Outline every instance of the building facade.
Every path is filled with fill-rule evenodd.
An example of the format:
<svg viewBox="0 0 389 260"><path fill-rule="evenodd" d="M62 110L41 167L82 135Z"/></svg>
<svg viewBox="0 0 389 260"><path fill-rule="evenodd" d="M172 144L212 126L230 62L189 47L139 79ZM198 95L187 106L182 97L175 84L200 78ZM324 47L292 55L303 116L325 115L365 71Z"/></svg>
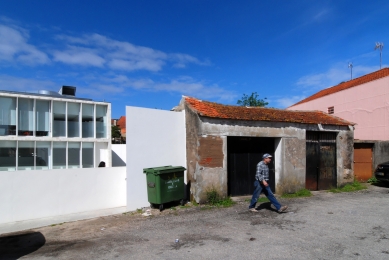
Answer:
<svg viewBox="0 0 389 260"><path fill-rule="evenodd" d="M75 97L75 88L63 86L59 93L48 91L39 91L37 94L5 91L0 91L0 171L34 170L82 168L90 168L97 167L102 160L107 166L111 166L111 127L109 123L111 119L111 104L106 102L100 102Z"/></svg>
<svg viewBox="0 0 389 260"><path fill-rule="evenodd" d="M215 190L222 196L239 196L252 194L257 162L261 161L263 153L269 153L273 155L273 160L270 166L270 181L272 190L279 194L286 193L292 193L304 188L312 190L321 190L344 185L353 181L354 177L352 160L353 156L353 123L319 111L290 111L267 108L232 106L199 100L191 97L184 97L175 111L185 111L186 128L187 172L188 185L191 195L198 202L204 202L209 191Z"/></svg>
<svg viewBox="0 0 389 260"><path fill-rule="evenodd" d="M385 68L322 90L305 99L304 99L286 109L289 110L318 110L356 123L354 133L354 166L355 178L359 181L366 181L373 176L373 171L378 164L389 160L389 74L389 68Z"/></svg>

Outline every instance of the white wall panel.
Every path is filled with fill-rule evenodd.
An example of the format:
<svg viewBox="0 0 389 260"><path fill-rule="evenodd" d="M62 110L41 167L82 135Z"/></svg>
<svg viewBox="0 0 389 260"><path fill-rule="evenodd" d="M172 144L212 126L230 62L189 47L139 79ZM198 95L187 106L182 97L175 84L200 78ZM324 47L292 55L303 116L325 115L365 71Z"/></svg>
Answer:
<svg viewBox="0 0 389 260"><path fill-rule="evenodd" d="M133 210L143 207L149 206L147 195L146 177L142 169L146 168L170 165L186 167L186 144L185 121L185 116L184 112L177 112L143 108L135 107L126 107L126 131L127 157L126 161L127 165L127 210Z"/></svg>
<svg viewBox="0 0 389 260"><path fill-rule="evenodd" d="M63 170L45 170L25 171L1 172L0 177L0 224L19 221L23 221L91 211L120 207L126 206L126 167L116 167L113 168L73 169Z"/></svg>

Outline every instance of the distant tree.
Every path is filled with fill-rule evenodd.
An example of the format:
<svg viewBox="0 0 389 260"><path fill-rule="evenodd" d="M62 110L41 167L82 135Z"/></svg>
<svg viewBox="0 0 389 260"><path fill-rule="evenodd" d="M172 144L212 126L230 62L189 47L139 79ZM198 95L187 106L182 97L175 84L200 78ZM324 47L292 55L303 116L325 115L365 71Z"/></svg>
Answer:
<svg viewBox="0 0 389 260"><path fill-rule="evenodd" d="M115 140L118 138L121 138L121 134L120 129L118 126L114 125L112 125L111 130L112 139Z"/></svg>
<svg viewBox="0 0 389 260"><path fill-rule="evenodd" d="M242 99L238 100L237 103L238 105L243 106L260 107L264 107L268 105L269 103L264 100L268 99L266 97L263 99L259 99L258 96L257 92L254 92L249 96L245 94L244 93Z"/></svg>

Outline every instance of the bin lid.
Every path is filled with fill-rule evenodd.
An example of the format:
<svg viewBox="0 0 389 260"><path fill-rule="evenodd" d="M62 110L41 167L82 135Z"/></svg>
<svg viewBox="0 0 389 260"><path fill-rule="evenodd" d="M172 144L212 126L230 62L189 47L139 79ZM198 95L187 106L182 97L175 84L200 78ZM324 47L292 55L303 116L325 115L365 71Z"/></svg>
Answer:
<svg viewBox="0 0 389 260"><path fill-rule="evenodd" d="M143 169L143 173L148 174L152 174L156 175L170 173L175 172L179 172L184 171L187 169L181 166L174 166L168 165L170 166L162 166L158 167L146 168Z"/></svg>

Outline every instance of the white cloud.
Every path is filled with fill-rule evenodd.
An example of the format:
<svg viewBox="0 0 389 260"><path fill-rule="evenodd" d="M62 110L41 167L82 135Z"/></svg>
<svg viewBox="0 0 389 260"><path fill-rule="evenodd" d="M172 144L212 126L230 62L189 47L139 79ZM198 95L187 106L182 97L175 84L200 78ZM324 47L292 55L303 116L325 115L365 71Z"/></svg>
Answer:
<svg viewBox="0 0 389 260"><path fill-rule="evenodd" d="M47 55L43 52L39 50L34 46L27 43L29 36L27 32L21 28L14 26L13 27L0 24L0 61L13 62L20 62L24 65L30 65L45 64L49 63L49 59Z"/></svg>
<svg viewBox="0 0 389 260"><path fill-rule="evenodd" d="M138 46L128 42L114 40L99 34L87 34L80 37L76 37L65 35L59 35L56 38L74 49L77 48L85 48L93 50L96 55L98 55L105 60L108 67L114 70L123 70L128 71L143 70L155 72L162 70L163 66L171 62L173 67L180 68L184 68L190 63L202 66L209 66L211 63L207 60L201 61L197 58L187 54L175 53L167 53L147 47L142 46ZM67 53L68 53L69 51L61 51ZM74 62L74 59L69 61ZM84 65L80 60L79 62Z"/></svg>
<svg viewBox="0 0 389 260"><path fill-rule="evenodd" d="M135 90L140 90L154 92L175 92L184 95L207 99L214 99L226 101L232 101L237 98L237 94L233 91L226 90L220 87L216 84L208 84L202 81L197 81L190 77L180 77L167 82L157 82L149 78L135 79L129 78L124 75L115 75L111 77L102 76L95 79L96 83L91 82L90 85L97 86L103 82L103 85L108 86L114 86L120 90L131 88Z"/></svg>
<svg viewBox="0 0 389 260"><path fill-rule="evenodd" d="M319 90L337 85L342 82L349 81L351 78L351 71L343 64L348 64L346 62L335 65L327 71L322 73L312 74L304 76L298 79L296 85L301 87L305 93L306 92L313 93ZM361 76L379 69L378 67L374 66L354 66L352 71L353 73L353 78Z"/></svg>
<svg viewBox="0 0 389 260"><path fill-rule="evenodd" d="M62 62L68 64L75 64L84 66L103 67L105 61L106 60L101 57L93 50L85 48L69 47L68 50L64 51L54 51L53 54L53 60L58 62Z"/></svg>
<svg viewBox="0 0 389 260"><path fill-rule="evenodd" d="M15 91L26 91L28 90L29 92L41 90L51 90L55 91L59 90L60 87L54 82L50 80L41 80L26 78L7 76L9 75L0 75L0 85L2 90Z"/></svg>
<svg viewBox="0 0 389 260"><path fill-rule="evenodd" d="M286 108L306 98L306 96L293 96L289 97L286 97L274 99L274 103L276 104L276 107L282 108ZM271 104L273 100L269 100L269 104L271 101Z"/></svg>

